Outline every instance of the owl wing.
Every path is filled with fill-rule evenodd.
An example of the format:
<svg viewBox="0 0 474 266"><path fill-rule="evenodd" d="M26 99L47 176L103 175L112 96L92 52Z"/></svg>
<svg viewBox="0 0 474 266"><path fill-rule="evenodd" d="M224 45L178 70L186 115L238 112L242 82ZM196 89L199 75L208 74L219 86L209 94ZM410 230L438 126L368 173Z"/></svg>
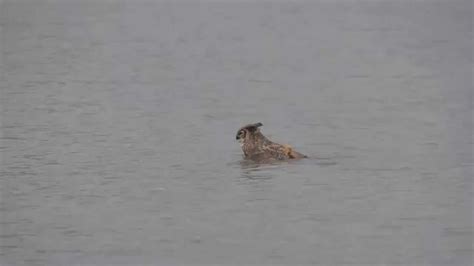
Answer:
<svg viewBox="0 0 474 266"><path fill-rule="evenodd" d="M268 145L264 145L263 148L264 153L268 154L270 157L275 158L279 160L284 160L292 158L290 155L291 153L291 147L289 146L271 142L266 144Z"/></svg>
<svg viewBox="0 0 474 266"><path fill-rule="evenodd" d="M276 143L271 142L266 145L263 146L263 151L264 149L265 153L271 154L271 157L281 160L292 159L302 158L306 158L307 156L295 151L290 145L283 145Z"/></svg>

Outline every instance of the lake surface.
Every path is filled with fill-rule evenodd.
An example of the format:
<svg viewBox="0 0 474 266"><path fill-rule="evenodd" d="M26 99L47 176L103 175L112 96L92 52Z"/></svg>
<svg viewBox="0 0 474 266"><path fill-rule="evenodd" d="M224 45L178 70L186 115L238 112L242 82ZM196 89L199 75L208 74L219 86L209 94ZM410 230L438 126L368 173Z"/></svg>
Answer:
<svg viewBox="0 0 474 266"><path fill-rule="evenodd" d="M1 59L1 154L0 265L119 265L248 264L395 265L473 265L473 193L472 5L470 1L393 1L245 2L61 1L0 1ZM269 165L256 165L242 160L242 153L234 135L241 125L262 121L262 132L278 143L289 143L310 159Z"/></svg>

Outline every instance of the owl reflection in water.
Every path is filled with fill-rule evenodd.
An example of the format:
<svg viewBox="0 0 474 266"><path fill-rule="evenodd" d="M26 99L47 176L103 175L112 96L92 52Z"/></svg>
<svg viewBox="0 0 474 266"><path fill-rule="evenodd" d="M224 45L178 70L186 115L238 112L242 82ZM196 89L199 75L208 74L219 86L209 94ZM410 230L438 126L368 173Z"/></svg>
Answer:
<svg viewBox="0 0 474 266"><path fill-rule="evenodd" d="M262 134L259 128L264 125L260 123L250 124L245 126L239 129L236 135L236 139L240 142L245 158L258 162L269 162L277 160L285 160L294 159L307 158L307 156L295 151L291 146L287 145L282 145L271 141Z"/></svg>

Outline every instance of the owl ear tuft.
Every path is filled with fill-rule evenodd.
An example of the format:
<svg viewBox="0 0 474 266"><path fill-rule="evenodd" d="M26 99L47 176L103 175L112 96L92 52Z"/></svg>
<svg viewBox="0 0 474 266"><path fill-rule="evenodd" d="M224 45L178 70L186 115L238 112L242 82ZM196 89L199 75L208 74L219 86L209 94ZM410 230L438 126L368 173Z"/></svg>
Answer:
<svg viewBox="0 0 474 266"><path fill-rule="evenodd" d="M263 126L263 124L259 122L258 123L252 124L249 125L244 128L248 129L251 132L255 132L258 128L259 127Z"/></svg>

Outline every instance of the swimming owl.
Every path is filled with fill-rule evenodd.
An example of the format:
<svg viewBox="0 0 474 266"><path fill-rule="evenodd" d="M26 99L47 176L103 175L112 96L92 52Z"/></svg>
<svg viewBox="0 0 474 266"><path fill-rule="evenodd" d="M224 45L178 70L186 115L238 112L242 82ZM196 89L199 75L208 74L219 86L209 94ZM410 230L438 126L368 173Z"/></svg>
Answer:
<svg viewBox="0 0 474 266"><path fill-rule="evenodd" d="M263 124L259 122L260 123L250 124L243 127L238 130L236 135L236 139L240 142L245 158L257 161L285 160L290 159L294 159L307 158L307 156L295 151L291 146L287 145L282 145L271 141L263 135L260 131L259 127L263 126Z"/></svg>

